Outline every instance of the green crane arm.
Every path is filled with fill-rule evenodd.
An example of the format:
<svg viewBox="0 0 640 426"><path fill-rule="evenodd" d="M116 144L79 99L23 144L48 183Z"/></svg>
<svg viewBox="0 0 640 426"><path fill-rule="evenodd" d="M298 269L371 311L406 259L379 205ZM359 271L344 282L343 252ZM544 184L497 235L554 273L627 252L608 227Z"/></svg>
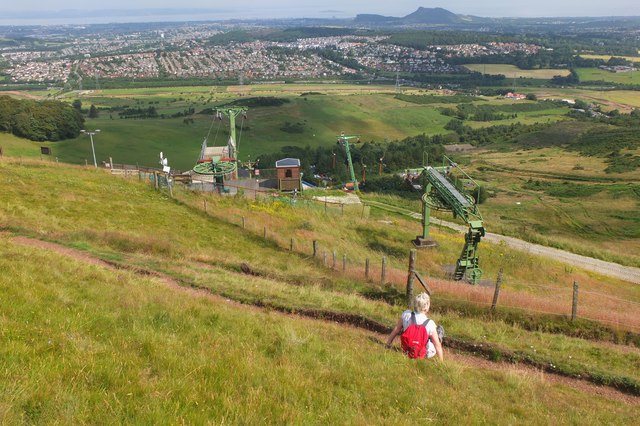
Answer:
<svg viewBox="0 0 640 426"><path fill-rule="evenodd" d="M482 272L479 266L477 252L479 242L485 234L482 217L474 201L460 192L441 172L448 168L427 166L420 169L412 169L407 172L419 173L426 178L427 183L423 197L423 236L416 241L427 241L429 234L429 217L431 208L451 210L455 216L461 217L469 227L465 237L465 244L461 254L456 263L454 278L460 280L466 278L475 285L479 282Z"/></svg>

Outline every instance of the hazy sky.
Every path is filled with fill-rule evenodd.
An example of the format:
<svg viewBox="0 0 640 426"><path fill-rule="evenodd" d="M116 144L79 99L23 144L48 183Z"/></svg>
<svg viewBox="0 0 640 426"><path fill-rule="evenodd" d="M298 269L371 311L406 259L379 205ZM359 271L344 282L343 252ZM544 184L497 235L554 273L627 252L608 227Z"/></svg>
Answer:
<svg viewBox="0 0 640 426"><path fill-rule="evenodd" d="M412 12L420 6L429 7L443 7L455 13L489 17L581 16L640 16L640 0L484 0L433 0L429 1L403 0L386 1L376 0L238 0L231 1L208 0L185 0L178 2L171 0L112 0L101 2L92 2L85 0L23 0L12 2L5 0L0 7L0 17L2 12L29 11L56 11L68 9L85 10L109 9L182 8L197 8L218 9L221 18L244 18L325 17L352 17L359 13L373 13L394 16L403 16Z"/></svg>

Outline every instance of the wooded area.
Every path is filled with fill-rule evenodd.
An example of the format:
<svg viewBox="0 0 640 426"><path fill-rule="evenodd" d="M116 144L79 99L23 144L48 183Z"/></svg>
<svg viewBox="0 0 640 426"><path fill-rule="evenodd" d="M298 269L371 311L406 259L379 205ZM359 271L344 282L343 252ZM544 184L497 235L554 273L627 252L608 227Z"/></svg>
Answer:
<svg viewBox="0 0 640 426"><path fill-rule="evenodd" d="M79 110L66 103L50 100L40 102L29 100L20 100L5 96L0 96L0 131L9 132L17 136L36 141L55 141L78 137L85 120Z"/></svg>

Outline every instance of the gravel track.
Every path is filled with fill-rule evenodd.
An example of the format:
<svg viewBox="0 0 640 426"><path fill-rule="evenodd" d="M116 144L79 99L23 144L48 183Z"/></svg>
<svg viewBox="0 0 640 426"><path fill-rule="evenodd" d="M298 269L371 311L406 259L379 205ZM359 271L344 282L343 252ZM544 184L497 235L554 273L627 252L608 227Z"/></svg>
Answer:
<svg viewBox="0 0 640 426"><path fill-rule="evenodd" d="M507 247L532 254L546 257L555 260L566 263L572 266L580 268L640 285L640 268L626 266L581 255L554 248L544 246L528 242L512 237L491 233L487 233L483 240L495 244L504 243ZM405 209L376 202L366 201L365 203L375 207L403 214L420 220L422 218L421 214ZM452 229L462 233L467 233L467 227L465 226L432 217L429 221L433 224Z"/></svg>

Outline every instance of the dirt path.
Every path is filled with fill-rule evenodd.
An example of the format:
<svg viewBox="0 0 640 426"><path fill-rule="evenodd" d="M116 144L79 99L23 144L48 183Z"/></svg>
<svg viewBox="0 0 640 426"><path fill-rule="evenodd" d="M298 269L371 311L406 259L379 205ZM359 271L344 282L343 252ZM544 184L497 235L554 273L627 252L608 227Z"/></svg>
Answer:
<svg viewBox="0 0 640 426"><path fill-rule="evenodd" d="M585 393L623 402L635 406L640 406L640 397L627 394L610 387L596 385L586 381L543 372L537 369L521 365L517 365L501 362L494 362L459 351L445 348L446 359L451 359L470 368L509 372L523 376L536 377L541 381L556 383L571 387ZM169 288L180 293L196 297L203 297L216 303L222 302L242 309L265 310L265 307L245 304L217 295L208 290L184 286L177 280L169 276L159 273L134 267L129 267L108 262L92 256L84 252L57 244L26 237L19 236L11 239L16 244L48 250L77 260L85 263L115 270L129 270L135 273L156 278ZM317 314L321 311L308 310L289 312L275 311L270 307L266 307L269 311L285 316L300 315L334 323L338 323L359 329L364 329L370 332L373 340L383 346L387 334L371 331L369 324L359 322L351 318L341 318Z"/></svg>
<svg viewBox="0 0 640 426"><path fill-rule="evenodd" d="M487 233L483 240L496 244L504 243L508 247L521 251L550 258L556 260L584 269L637 284L640 284L640 268L630 267L585 256L580 255L565 251L528 242L511 237L492 233ZM432 217L431 222L463 233L467 231L466 227L453 223L433 218Z"/></svg>

